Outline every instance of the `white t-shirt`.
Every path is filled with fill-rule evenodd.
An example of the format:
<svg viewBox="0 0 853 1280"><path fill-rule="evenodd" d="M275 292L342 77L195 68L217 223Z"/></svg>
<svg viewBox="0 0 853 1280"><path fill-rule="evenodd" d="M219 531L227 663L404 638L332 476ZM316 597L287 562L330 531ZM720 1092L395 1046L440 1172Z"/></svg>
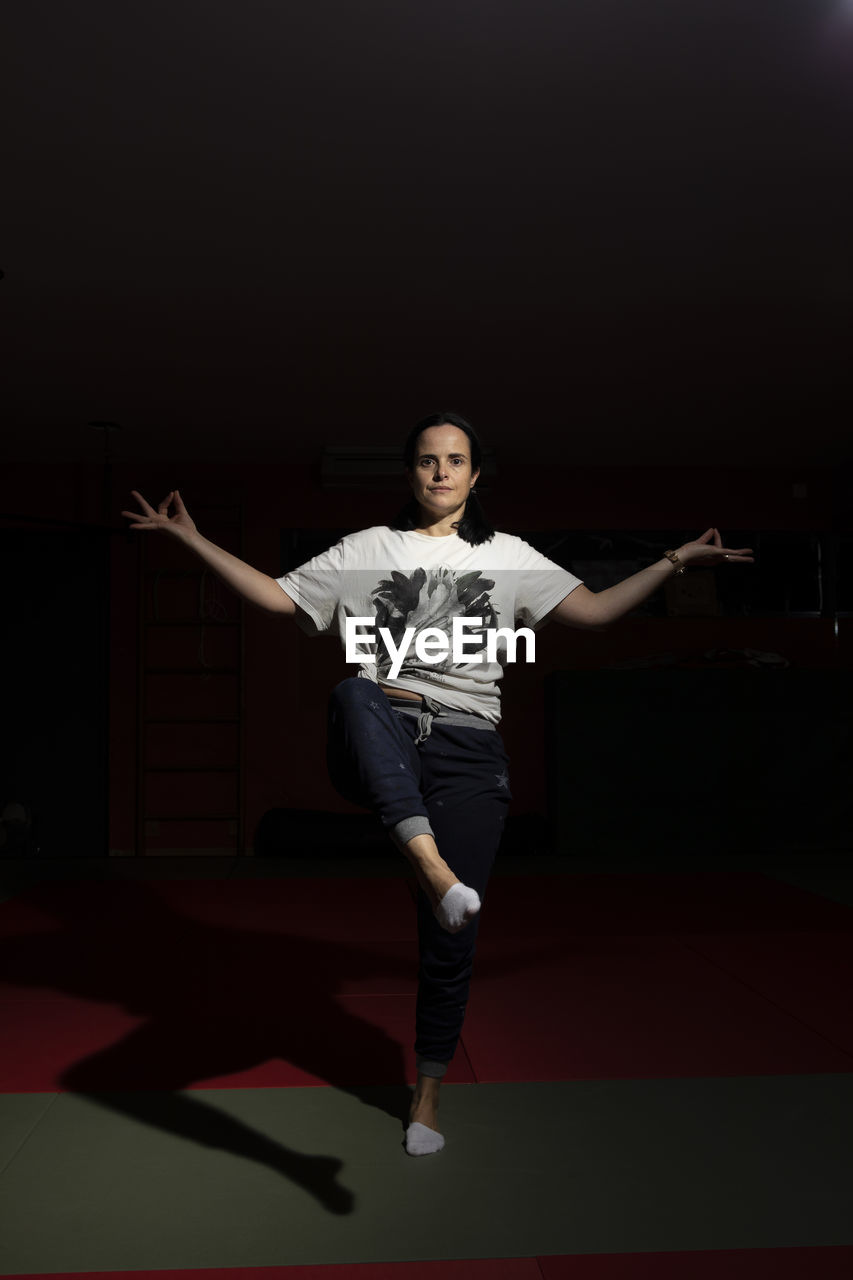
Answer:
<svg viewBox="0 0 853 1280"><path fill-rule="evenodd" d="M299 622L310 634L333 633L347 646L347 618L363 620L349 625L353 673L384 685L430 695L452 709L473 712L496 724L500 718L500 695L497 683L512 658L513 643L505 633L523 627L535 631L552 609L582 582L517 537L499 532L488 542L474 547L454 534L442 538L380 525L347 536L331 548L276 581L300 609ZM514 661L529 660L529 641L519 635ZM439 632L419 638L428 627Z"/></svg>

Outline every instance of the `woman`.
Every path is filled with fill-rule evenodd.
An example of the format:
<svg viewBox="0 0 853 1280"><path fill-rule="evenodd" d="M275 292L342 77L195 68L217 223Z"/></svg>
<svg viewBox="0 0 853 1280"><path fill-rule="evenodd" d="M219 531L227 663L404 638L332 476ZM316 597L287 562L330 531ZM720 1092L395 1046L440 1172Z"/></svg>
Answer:
<svg viewBox="0 0 853 1280"><path fill-rule="evenodd" d="M308 632L338 632L359 672L333 690L329 710L329 766L333 784L346 798L373 810L414 869L418 884L419 976L415 1048L418 1072L405 1147L413 1156L439 1151L445 1143L437 1125L439 1087L460 1036L468 995L480 911L510 797L506 755L496 727L500 717L498 681L507 662L515 660L510 632L518 620L533 631L550 619L583 629L604 627L637 606L668 578L688 565L752 561L751 548L725 549L715 528L616 585L596 593L518 538L492 530L473 492L481 462L481 448L471 426L455 413L441 412L417 424L406 441L404 458L412 499L393 526L380 525L352 535L293 572L274 580L201 537L175 490L155 510L134 490L143 514L125 511L134 529L154 529L177 536L233 589L266 611L294 617Z"/></svg>

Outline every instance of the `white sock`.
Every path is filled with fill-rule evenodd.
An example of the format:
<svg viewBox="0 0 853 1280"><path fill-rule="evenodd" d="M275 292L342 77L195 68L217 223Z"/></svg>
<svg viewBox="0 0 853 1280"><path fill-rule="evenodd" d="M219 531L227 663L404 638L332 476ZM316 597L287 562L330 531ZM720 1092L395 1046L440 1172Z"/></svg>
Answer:
<svg viewBox="0 0 853 1280"><path fill-rule="evenodd" d="M463 929L479 911L481 906L480 898L476 891L460 882L452 886L443 897L433 913L443 928L453 934Z"/></svg>
<svg viewBox="0 0 853 1280"><path fill-rule="evenodd" d="M406 1152L412 1155L425 1155L439 1151L445 1146L445 1139L441 1134L418 1122L411 1122L406 1132Z"/></svg>

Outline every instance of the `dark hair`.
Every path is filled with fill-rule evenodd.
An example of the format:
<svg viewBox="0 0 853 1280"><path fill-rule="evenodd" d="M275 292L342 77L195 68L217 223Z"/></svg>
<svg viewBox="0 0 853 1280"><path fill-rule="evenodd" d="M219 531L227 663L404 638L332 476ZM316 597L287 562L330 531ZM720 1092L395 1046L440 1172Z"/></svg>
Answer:
<svg viewBox="0 0 853 1280"><path fill-rule="evenodd" d="M479 439L470 424L458 414L449 411L431 414L416 424L408 434L403 449L403 460L407 469L414 470L416 443L421 433L430 428L447 424L457 427L467 435L470 443L472 472L480 469L482 458L482 449ZM486 517L476 493L471 493L467 499L463 517L455 527L459 537L474 546L487 542L494 536L495 530ZM407 530L415 529L419 516L418 503L413 498L403 508L392 523L392 527Z"/></svg>

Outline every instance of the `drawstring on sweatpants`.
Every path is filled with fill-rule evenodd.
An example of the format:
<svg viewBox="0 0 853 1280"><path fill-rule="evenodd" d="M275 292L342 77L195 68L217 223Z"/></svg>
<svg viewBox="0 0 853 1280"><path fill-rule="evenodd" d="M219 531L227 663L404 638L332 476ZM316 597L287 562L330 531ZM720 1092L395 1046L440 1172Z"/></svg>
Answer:
<svg viewBox="0 0 853 1280"><path fill-rule="evenodd" d="M417 708L414 699L403 698L388 694L389 701L396 712L418 719L418 735L412 741L418 746L430 736L434 717L439 716L444 726L460 726L464 728L496 732L496 725L477 714L465 711L454 710L424 694L419 694L421 708Z"/></svg>
<svg viewBox="0 0 853 1280"><path fill-rule="evenodd" d="M441 708L440 704L431 699L426 695L422 695L423 708L418 715L418 734L414 740L414 745L418 745L427 739L431 733L432 722L435 716L441 714Z"/></svg>

